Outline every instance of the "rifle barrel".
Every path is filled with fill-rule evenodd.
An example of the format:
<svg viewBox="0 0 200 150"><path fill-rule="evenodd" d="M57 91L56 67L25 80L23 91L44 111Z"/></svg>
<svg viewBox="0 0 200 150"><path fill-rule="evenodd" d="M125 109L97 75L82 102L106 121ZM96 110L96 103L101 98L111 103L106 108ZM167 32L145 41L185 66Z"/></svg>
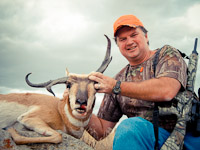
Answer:
<svg viewBox="0 0 200 150"><path fill-rule="evenodd" d="M196 48L197 50L197 46L198 38L195 38L195 40L194 49L192 53L196 53L198 55Z"/></svg>

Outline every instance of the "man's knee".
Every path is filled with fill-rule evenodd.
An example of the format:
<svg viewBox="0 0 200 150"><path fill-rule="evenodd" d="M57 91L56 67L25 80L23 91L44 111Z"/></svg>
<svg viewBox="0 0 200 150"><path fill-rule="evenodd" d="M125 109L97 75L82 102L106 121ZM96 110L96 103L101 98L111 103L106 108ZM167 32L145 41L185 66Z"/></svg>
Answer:
<svg viewBox="0 0 200 150"><path fill-rule="evenodd" d="M133 117L135 118L130 118L122 121L118 126L116 130L113 146L116 148L122 147L126 147L127 145L137 147L140 149L141 147L145 149L146 147L150 148L149 147L153 148L154 146L154 142L153 144L154 138L155 137L151 135L154 135L153 126L150 122L140 117Z"/></svg>
<svg viewBox="0 0 200 150"><path fill-rule="evenodd" d="M134 131L134 129L140 130L144 130L145 128L149 129L149 127L153 127L153 125L148 121L140 117L132 117L134 118L129 118L124 120L118 125L117 130L121 131L124 130L130 131Z"/></svg>

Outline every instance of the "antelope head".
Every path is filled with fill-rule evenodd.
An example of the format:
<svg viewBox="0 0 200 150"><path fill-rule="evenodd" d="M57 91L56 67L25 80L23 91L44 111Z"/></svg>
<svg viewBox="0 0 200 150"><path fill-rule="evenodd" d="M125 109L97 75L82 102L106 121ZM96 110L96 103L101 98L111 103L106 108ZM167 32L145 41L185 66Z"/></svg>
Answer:
<svg viewBox="0 0 200 150"><path fill-rule="evenodd" d="M27 74L25 79L26 79L27 84L32 87L41 88L45 88L51 93L55 96L54 92L52 91L51 87L57 84L66 84L66 87L69 93L69 97L68 102L69 104L68 109L71 109L71 112L76 118L83 119L91 113L93 109L95 102L95 97L96 91L94 87L94 82L88 79L89 75L88 73L87 75L81 74L75 74L69 73L67 70L67 76L55 80L51 80L47 82L36 84L30 82L28 78L31 73ZM107 49L105 57L101 65L97 70L96 72L100 72L103 73L106 69L112 59L112 57L110 57L111 46L111 42L109 38L105 35L107 39L108 44L107 45Z"/></svg>

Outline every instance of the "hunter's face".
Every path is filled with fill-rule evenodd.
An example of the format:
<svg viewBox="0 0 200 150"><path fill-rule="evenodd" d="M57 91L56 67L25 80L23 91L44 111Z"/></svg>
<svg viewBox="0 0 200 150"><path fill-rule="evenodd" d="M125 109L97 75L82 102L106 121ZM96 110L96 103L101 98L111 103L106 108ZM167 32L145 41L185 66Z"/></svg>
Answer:
<svg viewBox="0 0 200 150"><path fill-rule="evenodd" d="M122 54L129 62L131 64L132 61L138 61L143 60L146 55L147 50L149 50L148 45L148 39L147 34L143 34L145 33L139 28L134 28L126 26L125 26L120 29L119 29L117 37L117 44Z"/></svg>

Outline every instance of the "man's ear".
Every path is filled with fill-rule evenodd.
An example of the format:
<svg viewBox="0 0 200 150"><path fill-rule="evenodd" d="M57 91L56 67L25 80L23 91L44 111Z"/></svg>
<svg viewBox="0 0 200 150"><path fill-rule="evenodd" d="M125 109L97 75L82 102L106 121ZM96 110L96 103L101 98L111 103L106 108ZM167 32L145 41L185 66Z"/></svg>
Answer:
<svg viewBox="0 0 200 150"><path fill-rule="evenodd" d="M116 44L119 48L117 36L116 38Z"/></svg>
<svg viewBox="0 0 200 150"><path fill-rule="evenodd" d="M147 43L149 46L149 41L147 33L146 32L145 37L147 39Z"/></svg>
<svg viewBox="0 0 200 150"><path fill-rule="evenodd" d="M118 36L114 37L114 40L117 46L118 46L117 37Z"/></svg>
<svg viewBox="0 0 200 150"><path fill-rule="evenodd" d="M146 32L145 36L148 40L148 36Z"/></svg>

